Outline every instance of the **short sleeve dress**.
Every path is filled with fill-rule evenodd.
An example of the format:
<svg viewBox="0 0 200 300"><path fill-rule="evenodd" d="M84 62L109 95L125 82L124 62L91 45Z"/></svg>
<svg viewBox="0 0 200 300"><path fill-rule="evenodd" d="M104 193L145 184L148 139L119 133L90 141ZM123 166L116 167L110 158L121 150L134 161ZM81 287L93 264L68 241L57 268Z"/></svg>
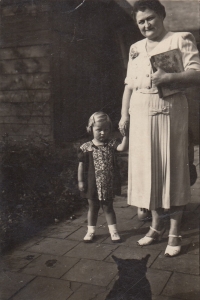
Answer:
<svg viewBox="0 0 200 300"><path fill-rule="evenodd" d="M119 195L121 191L121 187L119 183L120 177L116 154L116 147L120 144L120 140L116 139L112 139L101 146L97 146L91 141L84 143L80 148L78 152L78 156L79 162L84 162L84 179L86 186L84 193L82 191L81 195L83 198L87 198L91 200L97 199L101 201L103 200L106 201L113 200L115 195Z"/></svg>
<svg viewBox="0 0 200 300"><path fill-rule="evenodd" d="M150 60L150 56L170 50L179 48L182 56L183 65L185 70L192 69L200 72L200 67L199 54L192 34L185 32L174 33L168 32L159 44L148 54L146 50L146 38L132 45L130 49L128 68L125 83L133 89L129 107L130 121L129 165L128 182L128 204L149 209L155 209L161 207L168 209L172 206L179 206L187 204L190 198L190 187L188 157L188 104L184 92L180 92L169 96L163 99L159 98L157 87L152 84L150 77L152 70Z"/></svg>

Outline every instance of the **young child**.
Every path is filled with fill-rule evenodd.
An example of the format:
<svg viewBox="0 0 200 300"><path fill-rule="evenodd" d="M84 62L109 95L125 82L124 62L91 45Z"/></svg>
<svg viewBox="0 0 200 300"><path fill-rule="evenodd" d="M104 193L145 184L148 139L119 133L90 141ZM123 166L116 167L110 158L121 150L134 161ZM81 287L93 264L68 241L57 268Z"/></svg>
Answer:
<svg viewBox="0 0 200 300"><path fill-rule="evenodd" d="M112 241L115 242L120 242L120 238L116 226L116 216L113 208L114 188L115 179L114 172L115 151L125 151L128 147L128 134L126 131L121 142L116 139L108 139L112 130L112 124L108 115L103 112L95 112L89 119L87 130L93 137L92 141L86 142L80 147L78 155L79 159L78 174L78 187L82 194L82 196L88 199L89 206L88 217L88 230L84 240L86 242L90 242L93 240L95 233L95 227L97 222L98 214L100 207L103 209L105 215Z"/></svg>

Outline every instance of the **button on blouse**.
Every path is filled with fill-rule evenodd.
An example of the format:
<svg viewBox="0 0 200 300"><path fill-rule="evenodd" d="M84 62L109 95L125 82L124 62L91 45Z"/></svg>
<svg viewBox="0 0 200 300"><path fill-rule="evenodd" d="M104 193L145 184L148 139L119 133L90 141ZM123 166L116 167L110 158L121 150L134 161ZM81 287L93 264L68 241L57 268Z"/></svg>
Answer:
<svg viewBox="0 0 200 300"><path fill-rule="evenodd" d="M139 49L139 47L138 47L137 51L135 46L134 49L137 55L132 56L130 55L129 58L128 68L127 72L127 76L125 80L125 84L128 84L132 89L141 93L158 93L158 91L156 87L152 85L150 74L152 73L152 70L150 60L146 52L145 47L143 49ZM130 52L131 53L132 49Z"/></svg>

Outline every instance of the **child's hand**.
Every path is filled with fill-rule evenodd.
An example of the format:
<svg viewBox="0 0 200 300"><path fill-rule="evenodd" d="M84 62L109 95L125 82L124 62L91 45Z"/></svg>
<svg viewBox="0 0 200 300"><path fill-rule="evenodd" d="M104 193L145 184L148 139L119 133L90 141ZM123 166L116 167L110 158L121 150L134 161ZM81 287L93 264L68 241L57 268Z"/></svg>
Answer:
<svg viewBox="0 0 200 300"><path fill-rule="evenodd" d="M129 121L125 121L123 124L123 126L120 126L119 129L120 132L123 137L126 136L128 136L129 130Z"/></svg>
<svg viewBox="0 0 200 300"><path fill-rule="evenodd" d="M78 187L79 191L83 192L85 189L85 185L83 181L79 181L78 183Z"/></svg>

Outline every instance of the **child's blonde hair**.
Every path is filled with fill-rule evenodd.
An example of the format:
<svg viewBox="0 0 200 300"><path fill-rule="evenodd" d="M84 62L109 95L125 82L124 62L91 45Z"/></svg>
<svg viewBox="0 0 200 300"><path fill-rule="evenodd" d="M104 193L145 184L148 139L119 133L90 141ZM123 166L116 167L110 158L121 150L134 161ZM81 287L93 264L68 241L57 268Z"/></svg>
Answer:
<svg viewBox="0 0 200 300"><path fill-rule="evenodd" d="M110 126L110 131L112 131L112 123L109 117L106 113L100 111L98 112L94 112L96 113L92 114L90 118L89 117L88 126L86 128L87 132L91 134L92 133L92 129L95 123L98 122L108 122Z"/></svg>

